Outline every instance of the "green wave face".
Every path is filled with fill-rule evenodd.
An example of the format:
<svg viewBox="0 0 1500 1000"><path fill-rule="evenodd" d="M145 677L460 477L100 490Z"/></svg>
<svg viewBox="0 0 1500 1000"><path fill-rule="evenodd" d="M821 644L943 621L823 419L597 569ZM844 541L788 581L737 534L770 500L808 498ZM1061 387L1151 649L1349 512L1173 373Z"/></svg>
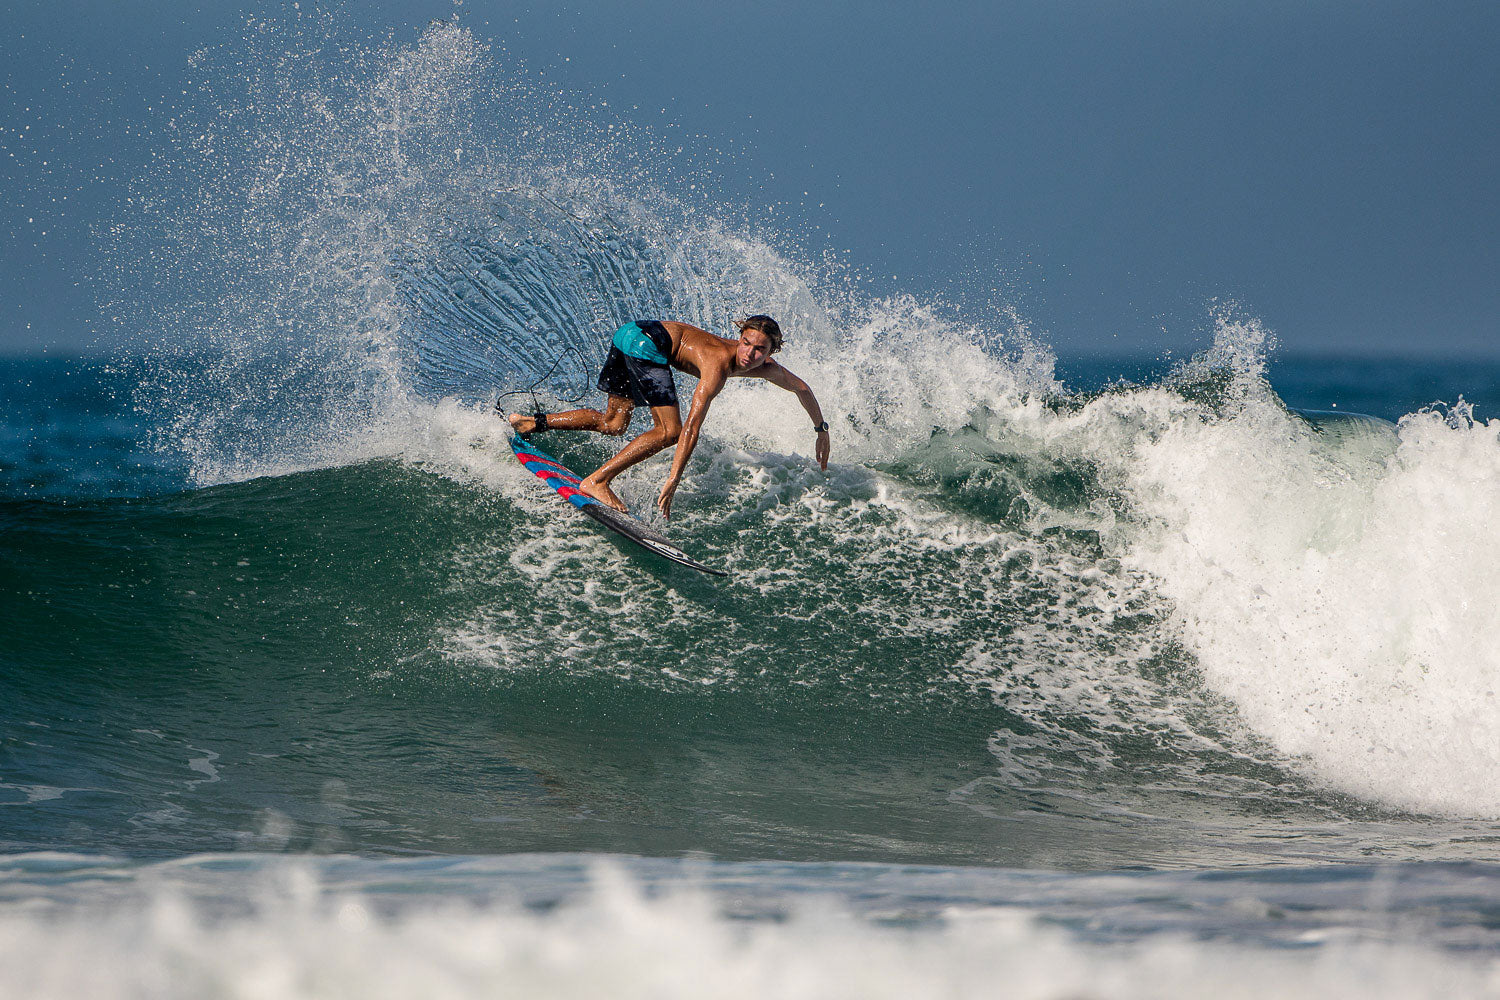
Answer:
<svg viewBox="0 0 1500 1000"><path fill-rule="evenodd" d="M1081 866L1265 857L1312 825L1339 842L1399 834L1401 819L1308 788L1199 684L1150 587L1119 563L1097 531L1027 522L1015 498L1048 489L1059 510L1084 510L1107 492L1086 469L1001 460L961 434L883 472L850 468L825 479L798 460L714 456L680 499L671 532L732 571L727 582L696 575L618 542L503 463L501 488L387 460L141 499L7 502L1 509L5 587L0 619L6 640L5 849L41 849L52 843L145 855L235 848L468 853L532 850ZM605 451L587 442L558 449L579 467Z"/></svg>

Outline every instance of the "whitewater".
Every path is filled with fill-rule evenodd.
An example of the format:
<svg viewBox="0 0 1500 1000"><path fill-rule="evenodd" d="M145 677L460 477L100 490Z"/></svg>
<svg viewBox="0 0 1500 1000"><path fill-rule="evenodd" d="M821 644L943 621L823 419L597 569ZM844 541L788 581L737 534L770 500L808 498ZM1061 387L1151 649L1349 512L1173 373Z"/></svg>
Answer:
<svg viewBox="0 0 1500 1000"><path fill-rule="evenodd" d="M243 43L196 54L201 83L161 124L162 155L105 242L104 308L133 344L112 361L8 361L0 473L0 733L0 990L11 996L628 995L872 996L1447 995L1498 993L1500 585L1494 527L1500 504L1500 425L1483 415L1495 372L1447 371L1471 396L1410 402L1403 382L1362 380L1365 413L1336 409L1337 363L1277 360L1275 336L1244 306L1211 302L1201 351L1143 374L1074 378L1018 308L868 293L859 270L724 194L708 159L510 68L457 20L434 23L412 44L334 45L336 18L249 23ZM801 407L771 386L733 385L717 399L665 530L730 577L712 581L629 549L559 504L513 459L496 409L589 401L607 335L629 318L681 319L720 333L752 311L775 315L788 335L782 361L814 388L832 427L832 464L819 472ZM575 469L598 465L619 441L554 433L540 443ZM619 495L647 517L669 459L658 456L617 481Z"/></svg>

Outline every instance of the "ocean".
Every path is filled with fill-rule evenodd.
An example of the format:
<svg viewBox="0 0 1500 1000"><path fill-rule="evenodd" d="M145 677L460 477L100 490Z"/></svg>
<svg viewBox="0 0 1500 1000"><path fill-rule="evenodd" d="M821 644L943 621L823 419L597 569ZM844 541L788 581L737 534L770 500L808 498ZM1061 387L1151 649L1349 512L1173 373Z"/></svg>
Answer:
<svg viewBox="0 0 1500 1000"><path fill-rule="evenodd" d="M1201 349L1190 357L1060 358L1015 310L868 292L859 274L663 181L609 174L614 137L573 138L562 160L523 122L485 146L471 115L487 53L457 24L435 23L413 44L357 54L341 76L308 55L216 80L164 150L157 201L109 237L111 311L132 340L103 356L0 360L0 994L7 997L596 996L910 997L1444 996L1500 994L1500 625L1495 526L1500 509L1500 363L1297 356L1243 306L1212 303ZM617 481L627 503L728 578L702 576L627 545L559 502L513 459L496 409L587 401L605 337L625 318L678 318L721 332L741 312L773 313L788 332L783 362L812 385L834 430L829 471L812 463L813 438L796 400L766 385L732 384L715 404L668 523L650 513L668 458L658 456ZM608 458L618 440L551 432L538 443L579 470Z"/></svg>

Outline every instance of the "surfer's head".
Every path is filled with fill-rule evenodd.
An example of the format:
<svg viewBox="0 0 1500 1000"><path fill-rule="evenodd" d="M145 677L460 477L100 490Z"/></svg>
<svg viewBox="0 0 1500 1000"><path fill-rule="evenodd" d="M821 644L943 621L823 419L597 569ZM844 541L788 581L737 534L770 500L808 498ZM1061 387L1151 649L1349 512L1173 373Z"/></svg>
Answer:
<svg viewBox="0 0 1500 1000"><path fill-rule="evenodd" d="M773 354L781 349L783 340L780 327L771 316L756 314L734 322L740 333L736 357L737 364L740 369L752 369L760 366Z"/></svg>

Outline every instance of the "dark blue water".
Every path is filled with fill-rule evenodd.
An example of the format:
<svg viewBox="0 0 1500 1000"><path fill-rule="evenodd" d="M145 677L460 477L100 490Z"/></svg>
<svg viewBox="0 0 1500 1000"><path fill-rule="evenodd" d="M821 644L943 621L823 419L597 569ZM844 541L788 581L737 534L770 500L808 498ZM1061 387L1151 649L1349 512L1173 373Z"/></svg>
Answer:
<svg viewBox="0 0 1500 1000"><path fill-rule="evenodd" d="M1380 358L1303 356L1280 351L1270 359L1268 377L1278 396L1290 407L1317 410L1342 410L1371 414L1391 421L1435 403L1453 404L1462 399L1474 406L1481 419L1493 416L1500 397L1500 365L1483 361L1444 361L1410 357ZM1112 357L1059 358L1058 378L1078 390L1097 390L1119 380L1144 384L1157 381L1169 373L1176 362L1170 358Z"/></svg>

